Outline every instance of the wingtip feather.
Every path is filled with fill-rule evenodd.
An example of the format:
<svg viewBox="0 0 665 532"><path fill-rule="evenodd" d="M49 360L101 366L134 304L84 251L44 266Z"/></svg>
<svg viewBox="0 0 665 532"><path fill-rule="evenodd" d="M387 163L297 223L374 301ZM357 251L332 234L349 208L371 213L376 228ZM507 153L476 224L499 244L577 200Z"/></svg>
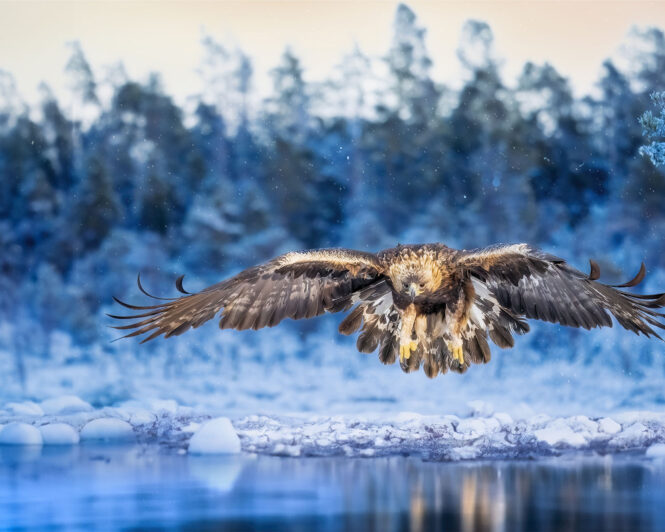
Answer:
<svg viewBox="0 0 665 532"><path fill-rule="evenodd" d="M590 266L590 272L588 278L590 280L594 281L600 278L600 268L597 262L591 259L589 260Z"/></svg>
<svg viewBox="0 0 665 532"><path fill-rule="evenodd" d="M646 275L646 267L644 262L642 262L640 269L636 276L631 280L625 283L617 285L611 285L615 288L622 288L633 287L637 285L642 282Z"/></svg>

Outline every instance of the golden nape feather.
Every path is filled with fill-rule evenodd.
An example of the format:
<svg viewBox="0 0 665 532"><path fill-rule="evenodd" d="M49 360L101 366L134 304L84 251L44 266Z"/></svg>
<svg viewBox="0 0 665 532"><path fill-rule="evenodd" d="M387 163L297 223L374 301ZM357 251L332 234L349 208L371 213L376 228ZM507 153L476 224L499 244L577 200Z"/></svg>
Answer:
<svg viewBox="0 0 665 532"><path fill-rule="evenodd" d="M385 364L399 363L404 372L416 371L422 366L429 378L451 370L462 373L472 364L487 363L491 357L489 339L500 348L514 347L514 335L530 331L526 319L536 319L586 329L613 325L613 320L634 333L661 338L654 329L665 329L665 314L656 310L665 307L665 294L642 295L625 291L643 281L646 272L644 264L635 278L625 284L609 285L598 282L601 268L592 260L590 275L571 267L562 259L524 244L495 246L471 251L451 249L442 244L419 245L401 245L375 254L345 249L327 249L288 253L195 293L184 291L181 277L176 280L176 287L183 296L176 298L158 298L145 291L138 277L139 290L160 303L146 306L134 305L115 299L121 305L138 313L126 316L110 315L114 319L135 321L114 328L131 331L122 338L145 335L142 341L179 335L218 316L220 328L244 330L275 326L287 317L295 320L315 317L325 313L349 312L338 328L340 333L350 335L360 331L356 348L363 353L378 351L379 360Z"/></svg>

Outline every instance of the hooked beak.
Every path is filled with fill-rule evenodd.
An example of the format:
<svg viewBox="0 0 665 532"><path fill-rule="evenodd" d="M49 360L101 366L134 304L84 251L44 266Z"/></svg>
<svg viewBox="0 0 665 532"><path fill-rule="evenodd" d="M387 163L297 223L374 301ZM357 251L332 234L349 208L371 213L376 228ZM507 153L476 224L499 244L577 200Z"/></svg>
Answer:
<svg viewBox="0 0 665 532"><path fill-rule="evenodd" d="M412 298L414 298L419 295L421 291L419 287L416 283L411 283L409 286L409 293Z"/></svg>

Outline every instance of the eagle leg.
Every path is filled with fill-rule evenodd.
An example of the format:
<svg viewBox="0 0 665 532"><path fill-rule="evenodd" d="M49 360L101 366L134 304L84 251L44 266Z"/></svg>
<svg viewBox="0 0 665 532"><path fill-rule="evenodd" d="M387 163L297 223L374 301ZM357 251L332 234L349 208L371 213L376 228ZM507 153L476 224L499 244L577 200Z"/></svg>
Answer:
<svg viewBox="0 0 665 532"><path fill-rule="evenodd" d="M459 362L460 366L464 366L464 360L463 347L461 341L459 343L455 341L450 341L452 342L447 342L447 346L452 355L453 359Z"/></svg>
<svg viewBox="0 0 665 532"><path fill-rule="evenodd" d="M412 352L416 350L418 345L418 341L412 341L400 345L400 361L407 360L410 358Z"/></svg>
<svg viewBox="0 0 665 532"><path fill-rule="evenodd" d="M415 305L411 304L402 312L400 339L400 361L410 358L411 352L416 350L418 342L412 340L414 324L416 319L416 310Z"/></svg>
<svg viewBox="0 0 665 532"><path fill-rule="evenodd" d="M452 307L452 312L446 311L446 319L451 330L451 340L447 342L447 346L452 355L454 361L456 359L462 368L465 364L464 360L462 332L467 326L471 306L471 302L475 296L472 294L473 287L470 283L465 286L465 290L460 291L456 302Z"/></svg>

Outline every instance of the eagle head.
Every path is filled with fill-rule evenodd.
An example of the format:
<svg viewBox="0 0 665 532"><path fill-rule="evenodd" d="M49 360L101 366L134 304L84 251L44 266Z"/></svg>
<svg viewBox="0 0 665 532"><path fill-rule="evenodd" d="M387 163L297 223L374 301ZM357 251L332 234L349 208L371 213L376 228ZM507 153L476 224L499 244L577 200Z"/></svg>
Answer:
<svg viewBox="0 0 665 532"><path fill-rule="evenodd" d="M405 274L401 281L401 287L400 291L412 299L423 294L434 292L438 287L433 272L428 269L420 269L416 270L413 270Z"/></svg>

